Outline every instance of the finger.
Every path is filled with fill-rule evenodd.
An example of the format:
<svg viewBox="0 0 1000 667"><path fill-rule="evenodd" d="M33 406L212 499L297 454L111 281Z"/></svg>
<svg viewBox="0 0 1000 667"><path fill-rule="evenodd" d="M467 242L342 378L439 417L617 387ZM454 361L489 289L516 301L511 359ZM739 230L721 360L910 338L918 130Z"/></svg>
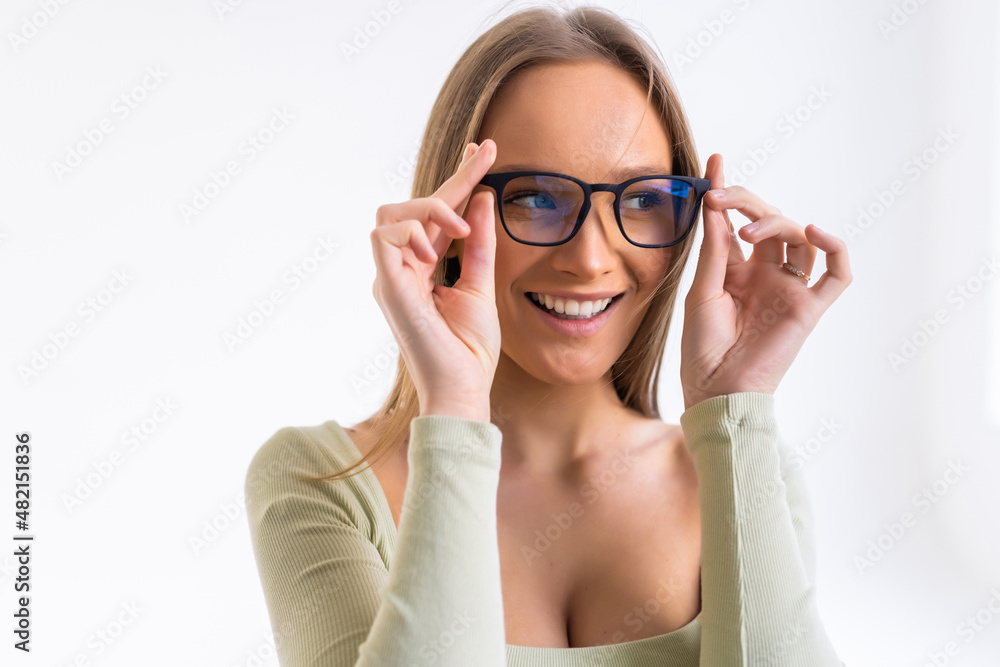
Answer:
<svg viewBox="0 0 1000 667"><path fill-rule="evenodd" d="M714 179L715 167L713 163L714 154L709 159L707 163L705 177L710 179L712 189L706 195L703 201L705 207L723 212L723 218L730 233L735 231L727 212L722 208L714 205L715 203L709 195L713 193L725 193L726 189L724 185L724 172L722 169L722 158L720 154L717 161L718 173L718 179Z"/></svg>
<svg viewBox="0 0 1000 667"><path fill-rule="evenodd" d="M720 212L724 219L731 238L729 247L728 264L745 261L745 257L733 224L726 209L714 209ZM717 192L722 192L726 191L724 184L724 175L723 160L720 154L717 160L714 164L714 171L706 170L706 177L710 179L713 190Z"/></svg>
<svg viewBox="0 0 1000 667"><path fill-rule="evenodd" d="M406 220L376 228L370 235L373 246L373 251L377 272L388 277L394 281L398 279L406 259L405 251L409 250L417 261L432 265L437 262L437 255L425 235L423 226L419 220Z"/></svg>
<svg viewBox="0 0 1000 667"><path fill-rule="evenodd" d="M441 199L456 213L460 213L464 210L472 191L489 169L496 157L496 143L491 139L485 139L479 147L478 151L463 163L459 167L454 174L445 181L431 196Z"/></svg>
<svg viewBox="0 0 1000 667"><path fill-rule="evenodd" d="M804 231L809 241L825 253L826 270L816 283L810 288L828 308L839 296L853 280L848 257L846 243L841 239L818 228L813 224L809 224Z"/></svg>
<svg viewBox="0 0 1000 667"><path fill-rule="evenodd" d="M723 210L736 209L752 222L767 215L781 215L780 210L764 201L757 195L744 187L735 185L724 188L714 188L706 194L706 203L712 208Z"/></svg>
<svg viewBox="0 0 1000 667"><path fill-rule="evenodd" d="M471 142L467 146L460 164L460 167L466 163L468 159L475 155L480 150L480 145L475 142ZM466 214L470 194L464 198L455 209L456 213L464 217Z"/></svg>
<svg viewBox="0 0 1000 667"><path fill-rule="evenodd" d="M812 275L818 250L816 246L809 242L806 236L804 227L796 223L792 223L797 234L801 234L802 243L798 243L786 242L785 255L787 262L803 271L811 277Z"/></svg>
<svg viewBox="0 0 1000 667"><path fill-rule="evenodd" d="M732 260L732 245L738 246L738 241L732 233L724 212L707 207L702 207L704 237L700 251L695 275L687 298L698 304L707 301L722 293L727 267ZM713 187L722 187L723 183L721 156L714 153L707 162L705 177L710 179ZM742 250L739 257L742 262Z"/></svg>
<svg viewBox="0 0 1000 667"><path fill-rule="evenodd" d="M479 149L479 145L475 142L470 142L466 147L464 151L462 159L460 165L465 163L469 157L473 154Z"/></svg>
<svg viewBox="0 0 1000 667"><path fill-rule="evenodd" d="M474 290L495 300L494 271L496 244L494 209L494 198L492 190L485 190L473 196L470 201L467 217L472 230L464 242L460 276L454 288Z"/></svg>
<svg viewBox="0 0 1000 667"><path fill-rule="evenodd" d="M781 215L767 215L756 220L757 228L750 231L745 227L740 229L740 235L748 242L754 244L750 261L754 261L781 264L787 261L808 274L812 269L817 249L808 242L802 226Z"/></svg>
<svg viewBox="0 0 1000 667"><path fill-rule="evenodd" d="M396 204L384 205L376 211L376 226L390 225L405 220L414 219L424 222L426 237L439 256L444 251L454 238L462 238L468 234L470 230L468 223L440 199L433 197L423 197Z"/></svg>
<svg viewBox="0 0 1000 667"><path fill-rule="evenodd" d="M706 195L707 205L711 208L726 212L733 209L738 211L750 221L741 226L738 237L748 242L755 243L742 229L748 225L758 221L765 216L780 215L780 211L775 207L765 202L758 196L742 186L731 186L727 188L710 190ZM755 256L760 260L784 262L784 248L775 240L767 239L761 244L754 247L750 258Z"/></svg>

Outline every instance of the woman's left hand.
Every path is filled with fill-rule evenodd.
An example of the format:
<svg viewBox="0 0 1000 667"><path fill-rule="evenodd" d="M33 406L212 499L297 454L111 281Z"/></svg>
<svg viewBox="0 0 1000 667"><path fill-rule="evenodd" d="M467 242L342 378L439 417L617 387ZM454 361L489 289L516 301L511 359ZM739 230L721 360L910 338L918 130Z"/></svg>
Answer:
<svg viewBox="0 0 1000 667"><path fill-rule="evenodd" d="M705 177L711 179L712 189L703 200L704 237L693 282L685 301L685 319L682 334L680 372L686 409L706 399L735 392L773 392L820 317L852 281L845 242L811 225L802 227L740 185L725 188L721 155L714 154L708 160ZM785 261L811 276L818 247L826 253L827 270L810 288L806 280L782 267ZM729 209L737 210L751 221L739 230L741 238L754 245L750 258L745 259L728 214Z"/></svg>

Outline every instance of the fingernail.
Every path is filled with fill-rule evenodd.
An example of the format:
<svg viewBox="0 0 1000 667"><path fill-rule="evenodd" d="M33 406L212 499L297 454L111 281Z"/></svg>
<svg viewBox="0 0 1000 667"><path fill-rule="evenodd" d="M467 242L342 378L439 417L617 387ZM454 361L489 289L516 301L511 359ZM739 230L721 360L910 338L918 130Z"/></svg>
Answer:
<svg viewBox="0 0 1000 667"><path fill-rule="evenodd" d="M714 198L719 199L724 199L726 195L726 189L714 189L709 191L709 194L713 195Z"/></svg>
<svg viewBox="0 0 1000 667"><path fill-rule="evenodd" d="M743 228L747 233L752 232L759 228L759 222L753 222L753 223L747 225Z"/></svg>

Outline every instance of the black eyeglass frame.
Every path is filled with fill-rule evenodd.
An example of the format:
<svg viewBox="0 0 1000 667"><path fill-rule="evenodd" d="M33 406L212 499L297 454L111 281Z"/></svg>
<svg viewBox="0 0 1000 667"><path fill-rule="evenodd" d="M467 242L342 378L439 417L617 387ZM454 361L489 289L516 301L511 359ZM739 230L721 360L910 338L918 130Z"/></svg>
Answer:
<svg viewBox="0 0 1000 667"><path fill-rule="evenodd" d="M671 175L646 175L633 178L618 184L600 183L588 183L572 176L553 172L531 171L487 173L479 183L492 188L496 193L501 223L509 237L522 244L537 246L552 246L561 245L571 240L580 229L591 207L591 195L595 192L614 192L614 211L617 224L622 235L632 245L647 248L660 248L672 246L683 241L693 228L701 207L702 199L711 187L709 179ZM572 231L564 240L553 242L529 242L516 238L507 227L503 215L503 191L508 182L516 178L525 176L547 176L563 178L578 184L584 192L585 198ZM685 221L686 228L679 238L667 244L642 244L632 241L625 233L620 213L621 196L632 183L650 179L669 179L684 182L693 187L696 194L695 205L692 211L691 220Z"/></svg>

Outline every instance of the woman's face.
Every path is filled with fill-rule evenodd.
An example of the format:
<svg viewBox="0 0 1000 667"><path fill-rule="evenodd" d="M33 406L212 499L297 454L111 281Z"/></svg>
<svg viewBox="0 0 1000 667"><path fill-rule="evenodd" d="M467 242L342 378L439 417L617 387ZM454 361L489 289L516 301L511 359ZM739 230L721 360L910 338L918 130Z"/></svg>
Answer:
<svg viewBox="0 0 1000 667"><path fill-rule="evenodd" d="M528 373L541 380L555 385L575 385L597 380L605 375L630 342L648 307L635 310L669 269L673 248L643 248L632 245L620 234L613 210L614 193L602 192L592 194L591 210L573 239L559 246L532 246L517 242L505 233L495 208L496 234L495 291L504 353ZM489 173L519 170L535 170L565 173L590 183L619 183L633 176L671 173L670 143L653 104L647 104L645 90L628 73L604 63L578 62L535 65L512 76L494 99L477 140L494 139L498 153ZM564 322L545 312L528 297L531 292L555 296L589 295L616 296L606 312L588 325L594 330L561 330Z"/></svg>

